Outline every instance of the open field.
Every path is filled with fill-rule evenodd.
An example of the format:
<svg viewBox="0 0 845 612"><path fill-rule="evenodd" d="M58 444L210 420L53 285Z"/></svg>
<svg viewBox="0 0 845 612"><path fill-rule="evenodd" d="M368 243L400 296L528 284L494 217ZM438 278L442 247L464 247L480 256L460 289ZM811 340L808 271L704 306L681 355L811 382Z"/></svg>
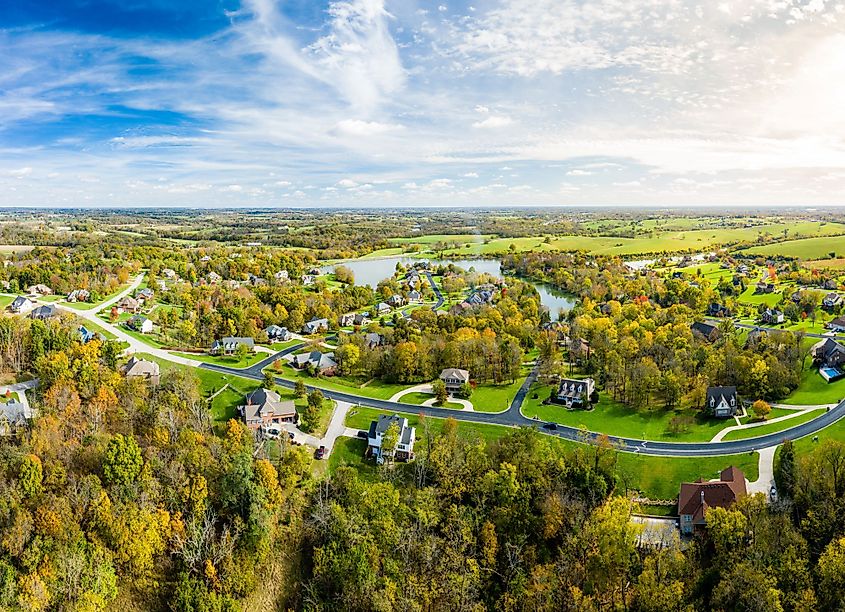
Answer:
<svg viewBox="0 0 845 612"><path fill-rule="evenodd" d="M758 246L740 251L743 253L757 255L794 257L806 260L817 260L829 257L830 253L835 253L835 258L842 258L845 254L845 239L839 236L823 236L790 241L776 244Z"/></svg>
<svg viewBox="0 0 845 612"><path fill-rule="evenodd" d="M249 367L269 356L265 353L249 353L245 356L241 358L236 355L224 356L211 355L206 353L187 353L171 351L172 354L178 356L196 360L201 362L242 369Z"/></svg>

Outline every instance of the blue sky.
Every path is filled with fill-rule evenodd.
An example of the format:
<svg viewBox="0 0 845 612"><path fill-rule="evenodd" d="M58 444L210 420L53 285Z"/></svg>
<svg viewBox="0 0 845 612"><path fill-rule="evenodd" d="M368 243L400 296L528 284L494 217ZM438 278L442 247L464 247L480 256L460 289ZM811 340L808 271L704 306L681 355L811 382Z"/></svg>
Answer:
<svg viewBox="0 0 845 612"><path fill-rule="evenodd" d="M411 206L787 204L842 204L845 182L845 0L748 0L704 2L681 0L510 0L467 2L252 0L53 0L49 2L6 2L0 10L0 206Z"/></svg>

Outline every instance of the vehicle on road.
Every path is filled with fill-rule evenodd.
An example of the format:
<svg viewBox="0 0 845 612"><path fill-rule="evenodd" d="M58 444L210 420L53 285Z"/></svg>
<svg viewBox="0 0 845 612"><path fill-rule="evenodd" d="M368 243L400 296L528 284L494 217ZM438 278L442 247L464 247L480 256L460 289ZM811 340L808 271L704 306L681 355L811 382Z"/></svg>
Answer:
<svg viewBox="0 0 845 612"><path fill-rule="evenodd" d="M315 458L319 460L323 459L324 458L326 453L326 447L321 445L315 452Z"/></svg>
<svg viewBox="0 0 845 612"><path fill-rule="evenodd" d="M547 422L549 423L544 423L541 428L551 431L556 431L557 429L557 424L552 422Z"/></svg>

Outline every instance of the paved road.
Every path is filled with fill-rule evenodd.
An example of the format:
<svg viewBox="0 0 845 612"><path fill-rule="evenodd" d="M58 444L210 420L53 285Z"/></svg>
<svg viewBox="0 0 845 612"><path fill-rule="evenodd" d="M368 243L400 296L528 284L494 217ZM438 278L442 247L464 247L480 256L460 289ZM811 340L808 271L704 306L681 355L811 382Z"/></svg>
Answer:
<svg viewBox="0 0 845 612"><path fill-rule="evenodd" d="M443 304L445 300L439 288L433 278L431 273L427 270L423 272L427 277L429 281L431 287L435 294L437 298L437 302L433 305L431 309L436 312Z"/></svg>
<svg viewBox="0 0 845 612"><path fill-rule="evenodd" d="M779 432L765 435L755 438L718 442L678 442L648 441L608 435L608 441L621 450L628 452L650 455L683 457L716 456L747 453L779 445L786 439L795 439L814 434L845 416L845 400L816 419ZM409 412L419 411L433 417L454 419L469 422L517 427L522 426L536 427L544 433L573 441L584 441L584 434L577 428L560 425L554 430L542 429L542 422L524 416L520 410L536 374L536 367L521 387L507 410L497 413L461 411L446 408L428 407L420 410L406 404L379 399L359 396L348 392L319 388L325 396L336 401L351 403L386 411ZM239 369L213 364L203 363L199 367L226 374L240 376L262 381L261 363L269 364L282 355L298 350L303 345L296 345L247 369ZM292 389L295 385L294 381L276 378L276 382L279 386ZM593 441L604 434L589 432L586 436L587 441ZM307 386L308 390L320 387Z"/></svg>

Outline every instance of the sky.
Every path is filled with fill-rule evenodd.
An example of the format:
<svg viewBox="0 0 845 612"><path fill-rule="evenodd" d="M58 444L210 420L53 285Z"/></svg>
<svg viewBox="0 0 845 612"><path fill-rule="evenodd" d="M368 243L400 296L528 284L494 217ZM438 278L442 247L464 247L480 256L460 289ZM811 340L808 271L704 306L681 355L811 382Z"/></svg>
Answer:
<svg viewBox="0 0 845 612"><path fill-rule="evenodd" d="M597 205L840 205L845 201L845 0L484 0L429 2L400 0L53 0L0 3L0 206L68 206L327 207Z"/></svg>

